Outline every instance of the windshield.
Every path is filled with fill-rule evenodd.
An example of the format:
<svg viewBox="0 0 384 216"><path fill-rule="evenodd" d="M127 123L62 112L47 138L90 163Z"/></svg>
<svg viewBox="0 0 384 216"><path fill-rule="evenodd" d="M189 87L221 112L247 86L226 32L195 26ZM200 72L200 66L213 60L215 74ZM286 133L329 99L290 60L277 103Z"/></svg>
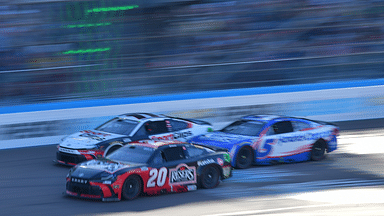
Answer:
<svg viewBox="0 0 384 216"><path fill-rule="evenodd" d="M229 133L234 134L250 136L258 136L259 133L261 129L264 125L265 123L260 121L256 121L238 120L240 121L236 121L222 129L221 132Z"/></svg>
<svg viewBox="0 0 384 216"><path fill-rule="evenodd" d="M97 130L110 133L120 134L124 135L128 135L135 129L139 122L135 121L118 118L115 118L111 120L96 128L96 130Z"/></svg>
<svg viewBox="0 0 384 216"><path fill-rule="evenodd" d="M133 145L127 145L115 151L106 157L108 159L115 161L130 163L147 163L149 159L155 150L156 149L148 147Z"/></svg>

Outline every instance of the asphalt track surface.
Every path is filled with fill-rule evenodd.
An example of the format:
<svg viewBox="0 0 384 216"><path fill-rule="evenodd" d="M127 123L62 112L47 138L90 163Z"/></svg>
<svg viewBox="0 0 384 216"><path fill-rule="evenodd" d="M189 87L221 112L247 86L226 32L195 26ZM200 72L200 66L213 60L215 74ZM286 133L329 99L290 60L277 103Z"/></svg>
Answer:
<svg viewBox="0 0 384 216"><path fill-rule="evenodd" d="M384 142L384 119L377 120L346 122L339 123L341 130L339 150L328 154L325 160L317 162L306 162L294 164L286 164L270 166L257 166L244 170L235 170L233 177L222 182L217 188L209 190L199 190L191 192L176 194L168 194L157 196L144 196L132 201L110 202L102 202L78 199L62 195L65 189L65 177L68 171L68 167L56 165L51 161L55 158L56 145L51 145L36 147L0 150L0 215L176 215L384 215L384 150L381 146Z"/></svg>

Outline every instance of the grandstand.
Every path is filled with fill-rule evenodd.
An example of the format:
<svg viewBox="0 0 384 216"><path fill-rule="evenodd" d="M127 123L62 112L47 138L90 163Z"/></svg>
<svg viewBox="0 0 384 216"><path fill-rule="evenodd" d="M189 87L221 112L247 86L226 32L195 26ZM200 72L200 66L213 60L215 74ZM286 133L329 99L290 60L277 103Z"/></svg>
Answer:
<svg viewBox="0 0 384 216"><path fill-rule="evenodd" d="M132 0L70 1L15 0L0 2L0 88L1 106L5 106L44 102L140 96L241 88L313 83L346 80L358 80L384 78L383 57L384 47L383 41L384 3L377 1L342 0L338 1L312 0L291 1L287 0L258 1L248 0L217 1L153 0L140 1Z"/></svg>

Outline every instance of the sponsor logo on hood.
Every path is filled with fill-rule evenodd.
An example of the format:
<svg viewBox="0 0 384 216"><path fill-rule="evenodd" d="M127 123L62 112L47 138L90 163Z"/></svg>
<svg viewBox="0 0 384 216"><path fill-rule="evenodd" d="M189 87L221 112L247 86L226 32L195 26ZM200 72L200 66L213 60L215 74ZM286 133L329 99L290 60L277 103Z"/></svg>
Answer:
<svg viewBox="0 0 384 216"><path fill-rule="evenodd" d="M109 140L114 139L121 137L123 137L123 135L99 132L95 131L87 130L88 131L84 131L78 132L67 137L61 142L60 146L65 147L69 147L73 149L85 149L83 148L89 149L96 148L98 143Z"/></svg>
<svg viewBox="0 0 384 216"><path fill-rule="evenodd" d="M83 167L95 169L110 172L108 173L113 173L121 169L125 168L130 167L129 165L120 163L104 161L94 160L90 160L92 161L88 161L81 164L81 167Z"/></svg>
<svg viewBox="0 0 384 216"><path fill-rule="evenodd" d="M218 133L210 133L203 135L198 138L201 140L209 140L221 142L232 143L232 142L247 139L251 138L247 136L228 134L220 132Z"/></svg>

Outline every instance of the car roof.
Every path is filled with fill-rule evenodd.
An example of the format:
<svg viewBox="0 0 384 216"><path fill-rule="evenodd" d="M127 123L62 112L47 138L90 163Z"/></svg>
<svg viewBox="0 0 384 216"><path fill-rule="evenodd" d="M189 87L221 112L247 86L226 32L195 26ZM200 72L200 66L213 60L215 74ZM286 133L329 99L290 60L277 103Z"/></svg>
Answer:
<svg viewBox="0 0 384 216"><path fill-rule="evenodd" d="M333 124L326 122L313 120L305 118L299 117L288 116L280 115L275 115L267 114L265 115L250 115L241 117L241 119L245 120L256 121L268 122L272 120L287 120L287 119L291 120L295 119L296 120L300 120L305 121L312 122L320 124Z"/></svg>
<svg viewBox="0 0 384 216"><path fill-rule="evenodd" d="M176 140L151 140L147 139L147 140L134 141L134 142L129 143L129 145L136 145L148 147L154 148L158 148L162 146L173 145L188 144L188 143Z"/></svg>
<svg viewBox="0 0 384 216"><path fill-rule="evenodd" d="M162 115L160 115L149 113L128 113L124 114L118 115L119 118L133 120L138 121L153 119L165 119L166 117Z"/></svg>
<svg viewBox="0 0 384 216"><path fill-rule="evenodd" d="M280 118L288 118L285 116L277 115L273 115L267 114L265 115L249 115L241 117L241 119L246 120L265 121L269 121Z"/></svg>

